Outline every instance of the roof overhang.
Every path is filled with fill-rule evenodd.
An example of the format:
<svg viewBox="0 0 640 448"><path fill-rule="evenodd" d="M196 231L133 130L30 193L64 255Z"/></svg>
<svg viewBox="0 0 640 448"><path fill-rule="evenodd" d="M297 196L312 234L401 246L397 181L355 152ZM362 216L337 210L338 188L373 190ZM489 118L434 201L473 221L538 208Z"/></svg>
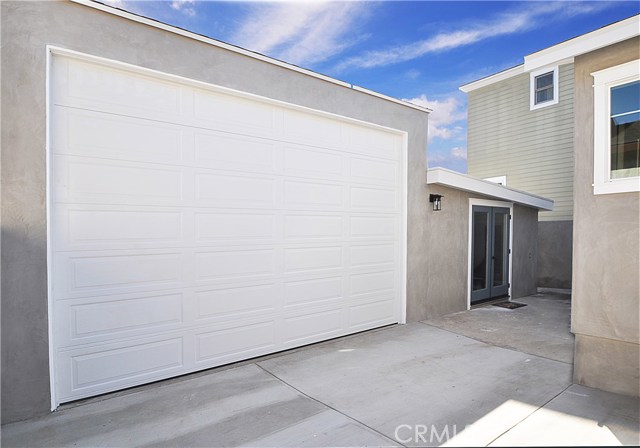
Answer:
<svg viewBox="0 0 640 448"><path fill-rule="evenodd" d="M640 15L631 17L563 42L553 46L525 56L524 61L524 68L527 72L552 65L557 65L566 60L571 61L574 57L600 49L634 37L640 35Z"/></svg>
<svg viewBox="0 0 640 448"><path fill-rule="evenodd" d="M572 63L577 56L597 50L640 35L640 14L592 31L531 54L524 57L524 63L520 65L497 73L464 85L459 88L463 92L468 93L475 90L518 75L524 73L528 73L542 68Z"/></svg>
<svg viewBox="0 0 640 448"><path fill-rule="evenodd" d="M494 198L504 201L516 203L541 210L552 211L554 207L554 202L553 200L484 180L442 168L433 168L427 170L427 184L431 184L440 185L451 188Z"/></svg>
<svg viewBox="0 0 640 448"><path fill-rule="evenodd" d="M520 64L520 65L510 68L489 76L480 79L464 85L459 87L459 90L466 93L492 84L518 75L524 73L524 64Z"/></svg>
<svg viewBox="0 0 640 448"><path fill-rule="evenodd" d="M152 19L115 7L104 4L96 0L69 0L69 1L140 23L172 33L176 34L258 60L281 67L350 89L391 102L423 112L430 113L431 109L414 104L407 101L395 98L343 81L267 56L230 44L196 33Z"/></svg>

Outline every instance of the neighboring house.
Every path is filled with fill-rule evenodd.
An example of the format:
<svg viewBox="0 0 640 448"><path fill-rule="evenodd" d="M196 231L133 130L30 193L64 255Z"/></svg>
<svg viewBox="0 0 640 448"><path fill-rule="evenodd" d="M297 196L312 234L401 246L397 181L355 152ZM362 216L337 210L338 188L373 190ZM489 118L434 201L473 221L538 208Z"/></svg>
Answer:
<svg viewBox="0 0 640 448"><path fill-rule="evenodd" d="M524 64L460 87L468 96L468 174L477 177L487 179L553 199L555 207L553 211L544 211L539 214L538 286L556 288L571 288L573 210L573 83L574 71L572 62L564 61L564 63L531 72L525 71Z"/></svg>
<svg viewBox="0 0 640 448"><path fill-rule="evenodd" d="M469 93L469 173L483 177L506 176L507 185L546 195L556 200L556 210L540 214L539 239L539 286L568 286L566 266L573 265L572 282L572 330L576 337L574 378L577 383L637 396L640 383L639 372L640 246L640 37L640 16L635 16L526 56L522 65L464 86L462 90ZM571 240L573 230L572 259L564 242Z"/></svg>

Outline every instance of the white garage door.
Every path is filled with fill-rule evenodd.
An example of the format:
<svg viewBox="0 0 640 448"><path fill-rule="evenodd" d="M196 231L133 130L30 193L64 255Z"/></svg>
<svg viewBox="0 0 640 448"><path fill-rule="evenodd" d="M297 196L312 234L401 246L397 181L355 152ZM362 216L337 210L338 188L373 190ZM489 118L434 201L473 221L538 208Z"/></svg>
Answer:
<svg viewBox="0 0 640 448"><path fill-rule="evenodd" d="M50 296L55 404L220 365L400 321L403 315L405 233L404 229L405 137L403 133L252 96L119 64L54 53L50 85Z"/></svg>

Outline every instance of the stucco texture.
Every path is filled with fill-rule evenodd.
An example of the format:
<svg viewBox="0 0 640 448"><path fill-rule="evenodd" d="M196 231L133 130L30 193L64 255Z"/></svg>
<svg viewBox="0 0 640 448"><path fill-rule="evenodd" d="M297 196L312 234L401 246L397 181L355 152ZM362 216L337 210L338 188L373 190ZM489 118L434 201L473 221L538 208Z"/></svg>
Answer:
<svg viewBox="0 0 640 448"><path fill-rule="evenodd" d="M2 86L2 413L3 422L15 421L48 412L50 401L47 308L46 194L45 111L46 45L53 45L190 78L402 130L408 132L408 252L407 317L411 321L427 318L425 303L427 288L426 266L429 252L425 235L427 216L426 164L427 114L392 102L197 41L70 2L6 2L1 2Z"/></svg>
<svg viewBox="0 0 640 448"><path fill-rule="evenodd" d="M571 289L572 274L573 226L573 220L567 221L539 221L538 226L538 287L566 289Z"/></svg>
<svg viewBox="0 0 640 448"><path fill-rule="evenodd" d="M595 195L593 191L594 145L593 141L594 109L592 72L638 59L640 52L640 39L634 38L575 58L575 153L573 271L572 331L576 334L576 343L574 380L585 385L624 394L638 395L640 386L638 355L639 351L640 285L638 278L640 245L640 192Z"/></svg>
<svg viewBox="0 0 640 448"><path fill-rule="evenodd" d="M495 198L475 194L439 185L431 184L428 193L443 195L442 210L433 211L430 203L427 213L429 216L426 234L426 239L430 254L425 275L430 279L427 285L427 299L424 303L426 315L431 318L467 309L469 249L469 199L495 200ZM538 210L530 207L514 204L513 211L513 237L512 258L511 299L515 299L536 293L538 229Z"/></svg>

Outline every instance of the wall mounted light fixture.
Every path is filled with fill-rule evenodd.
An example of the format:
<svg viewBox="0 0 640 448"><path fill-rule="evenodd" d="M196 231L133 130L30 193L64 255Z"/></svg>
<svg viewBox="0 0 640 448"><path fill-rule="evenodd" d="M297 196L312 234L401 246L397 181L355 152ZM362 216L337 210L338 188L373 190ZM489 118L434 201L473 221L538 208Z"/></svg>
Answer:
<svg viewBox="0 0 640 448"><path fill-rule="evenodd" d="M440 211L442 208L442 199L443 195L434 194L430 194L429 197L429 202L433 204L433 211Z"/></svg>

